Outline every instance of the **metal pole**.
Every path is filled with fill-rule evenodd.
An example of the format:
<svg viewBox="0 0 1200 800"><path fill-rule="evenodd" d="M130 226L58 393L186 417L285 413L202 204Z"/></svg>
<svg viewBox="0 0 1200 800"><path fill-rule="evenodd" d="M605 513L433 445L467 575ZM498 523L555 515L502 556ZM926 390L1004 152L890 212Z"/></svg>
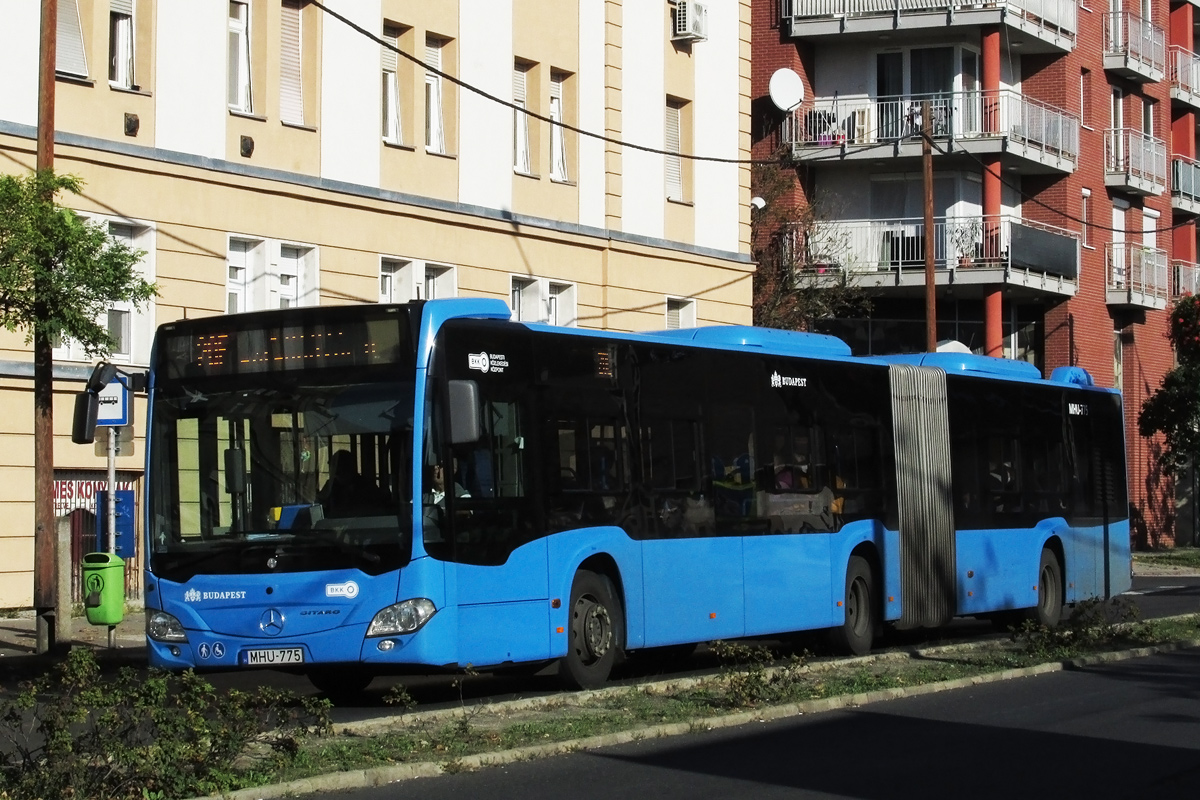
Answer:
<svg viewBox="0 0 1200 800"><path fill-rule="evenodd" d="M926 327L926 348L928 352L936 352L937 336L935 268L934 204L932 150L931 139L933 130L931 115L931 104L925 99L922 103L922 144L924 195L924 248Z"/></svg>
<svg viewBox="0 0 1200 800"><path fill-rule="evenodd" d="M115 528L116 524L116 477L115 462L117 447L117 428L111 425L106 427L108 431L107 452L108 487L107 500L107 521L106 552L111 554L116 552Z"/></svg>

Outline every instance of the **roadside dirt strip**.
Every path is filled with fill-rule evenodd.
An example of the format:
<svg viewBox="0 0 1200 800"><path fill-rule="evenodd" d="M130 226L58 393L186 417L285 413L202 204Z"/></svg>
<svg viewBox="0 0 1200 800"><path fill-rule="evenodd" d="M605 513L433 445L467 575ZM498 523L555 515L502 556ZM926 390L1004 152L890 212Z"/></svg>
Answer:
<svg viewBox="0 0 1200 800"><path fill-rule="evenodd" d="M660 738L865 705L881 701L928 694L1101 663L1118 661L1200 646L1198 639L1114 652L966 678L754 709L747 711L546 744L459 757L453 760L453 770L459 772L655 738ZM411 724L448 722L467 717L475 723L486 717L500 718L576 707L595 699L635 691L665 694L694 687L713 678L708 676L671 680L546 697L506 701L472 707L422 712L418 711L335 726L336 733L368 737ZM373 787L421 777L433 777L448 771L442 762L422 762L326 774L284 783L235 791L194 800L266 800L334 790ZM980 642L887 653L811 664L806 669L815 672L942 654L970 647L979 650Z"/></svg>

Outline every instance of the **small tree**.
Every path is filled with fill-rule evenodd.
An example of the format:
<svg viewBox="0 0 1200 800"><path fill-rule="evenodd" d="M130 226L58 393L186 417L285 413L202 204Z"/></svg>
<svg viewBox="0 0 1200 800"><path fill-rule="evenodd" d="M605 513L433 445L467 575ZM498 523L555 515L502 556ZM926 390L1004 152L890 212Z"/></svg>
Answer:
<svg viewBox="0 0 1200 800"><path fill-rule="evenodd" d="M144 253L110 237L105 226L84 221L75 212L48 200L64 190L79 195L83 183L76 177L45 172L38 174L0 176L0 325L10 332L25 331L27 345L38 332L51 341L74 340L91 356L107 356L114 344L106 328L96 321L115 302L129 302L141 306L157 293L155 286L143 279L136 268Z"/></svg>
<svg viewBox="0 0 1200 800"><path fill-rule="evenodd" d="M82 186L80 179L43 170L26 176L0 175L0 325L10 332L22 330L33 347L34 532L33 599L38 615L37 651L53 650L58 644L51 628L52 610L61 603L56 590L59 555L53 526L53 397L52 342L73 338L91 356L108 354L114 344L106 328L96 321L114 302L146 303L156 292L155 287L144 280L135 268L143 254L110 237L103 226L86 223L75 213L54 203L55 194L64 190L78 195Z"/></svg>
<svg viewBox="0 0 1200 800"><path fill-rule="evenodd" d="M797 178L794 166L785 158L776 163L756 165L752 171L752 194L765 202L753 208L751 221L752 255L757 264L753 287L754 325L793 330L811 330L818 320L870 314L870 298L863 289L852 284L846 271L835 264L817 263L815 255L836 257L848 247L839 241L836 229L828 225L828 208L821 202L798 202L794 200Z"/></svg>
<svg viewBox="0 0 1200 800"><path fill-rule="evenodd" d="M1176 357L1176 366L1165 375L1161 386L1144 402L1138 418L1139 433L1146 438L1161 433L1165 438L1165 446L1158 458L1162 469L1168 475L1194 461L1200 454L1200 296L1186 294L1176 302L1171 313L1169 335Z"/></svg>

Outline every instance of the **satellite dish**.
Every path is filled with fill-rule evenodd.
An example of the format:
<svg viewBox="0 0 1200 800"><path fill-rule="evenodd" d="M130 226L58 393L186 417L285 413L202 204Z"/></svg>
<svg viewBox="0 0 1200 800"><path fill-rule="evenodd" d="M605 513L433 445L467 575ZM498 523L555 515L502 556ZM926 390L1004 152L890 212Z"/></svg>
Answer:
<svg viewBox="0 0 1200 800"><path fill-rule="evenodd" d="M800 76L794 71L788 68L777 69L770 79L768 91L770 98L776 107L785 112L790 112L800 106L804 98L804 87Z"/></svg>

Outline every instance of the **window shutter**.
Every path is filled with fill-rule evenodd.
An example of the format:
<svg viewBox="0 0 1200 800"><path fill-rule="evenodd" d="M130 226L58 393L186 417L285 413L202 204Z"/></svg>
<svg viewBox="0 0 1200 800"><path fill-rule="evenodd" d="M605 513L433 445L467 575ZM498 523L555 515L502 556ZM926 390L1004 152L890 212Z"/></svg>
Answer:
<svg viewBox="0 0 1200 800"><path fill-rule="evenodd" d="M133 16L133 0L110 0L109 6L111 13L115 13L124 14L129 16Z"/></svg>
<svg viewBox="0 0 1200 800"><path fill-rule="evenodd" d="M682 167L681 160L678 155L667 155L665 159L666 192L669 199L676 200L682 200ZM671 153L680 153L680 107L669 104L666 109L665 128L665 142L664 149Z"/></svg>
<svg viewBox="0 0 1200 800"><path fill-rule="evenodd" d="M304 124L304 113L302 87L301 52L301 0L283 0L282 9L281 52L280 117L283 122L294 124Z"/></svg>
<svg viewBox="0 0 1200 800"><path fill-rule="evenodd" d="M426 47L425 64L429 67L435 70L441 71L441 41L433 38L427 38Z"/></svg>
<svg viewBox="0 0 1200 800"><path fill-rule="evenodd" d="M56 71L86 77L88 73L77 0L58 0L56 63Z"/></svg>
<svg viewBox="0 0 1200 800"><path fill-rule="evenodd" d="M667 329L679 329L681 326L681 305L679 301L673 300L667 300L667 320L666 325Z"/></svg>
<svg viewBox="0 0 1200 800"><path fill-rule="evenodd" d="M526 102L526 79L527 71L518 66L513 69L513 99L514 103L524 106Z"/></svg>
<svg viewBox="0 0 1200 800"><path fill-rule="evenodd" d="M383 39L387 46L381 46L381 65L383 71L396 72L398 68L398 57L396 51L398 48L398 41L399 31L395 28L391 26L385 26L383 30Z"/></svg>

